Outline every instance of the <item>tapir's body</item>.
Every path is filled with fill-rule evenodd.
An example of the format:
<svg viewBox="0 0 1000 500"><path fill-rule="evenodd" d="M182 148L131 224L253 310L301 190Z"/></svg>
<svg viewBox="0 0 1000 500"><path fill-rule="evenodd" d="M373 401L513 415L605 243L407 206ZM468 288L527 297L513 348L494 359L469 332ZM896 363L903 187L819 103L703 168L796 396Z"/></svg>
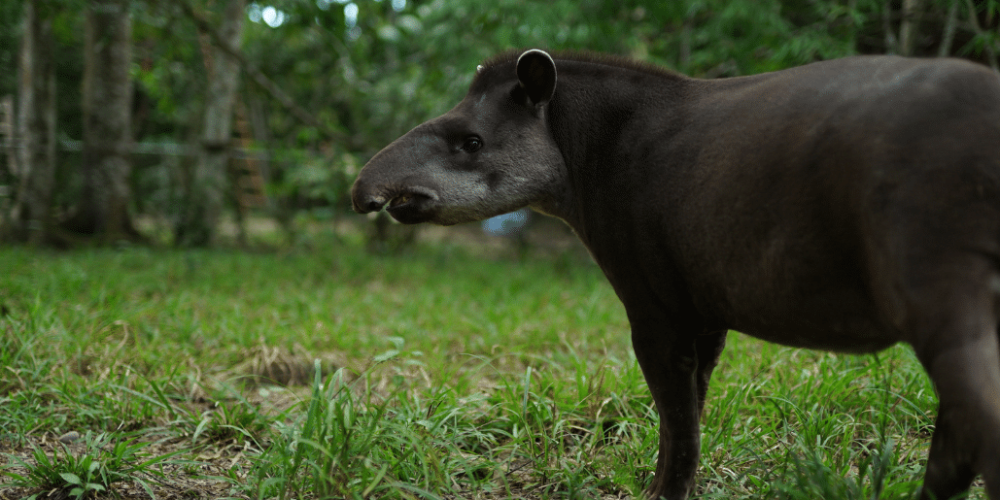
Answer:
<svg viewBox="0 0 1000 500"><path fill-rule="evenodd" d="M404 222L454 223L484 218L527 205L565 220L586 244L627 308L635 350L661 416L660 453L651 495L679 500L691 491L698 452L698 419L709 381L729 328L786 345L851 352L872 352L902 341L911 343L934 381L941 401L925 479L924 498L946 498L967 488L976 473L984 476L991 499L1000 500L1000 218L1000 77L984 68L960 61L927 61L888 57L860 57L820 63L775 73L717 81L693 80L646 65L595 56L555 57L537 50L497 57L481 67L466 99L445 115L418 127L374 157L360 174L352 195L358 211L376 210L388 203L391 215Z"/></svg>

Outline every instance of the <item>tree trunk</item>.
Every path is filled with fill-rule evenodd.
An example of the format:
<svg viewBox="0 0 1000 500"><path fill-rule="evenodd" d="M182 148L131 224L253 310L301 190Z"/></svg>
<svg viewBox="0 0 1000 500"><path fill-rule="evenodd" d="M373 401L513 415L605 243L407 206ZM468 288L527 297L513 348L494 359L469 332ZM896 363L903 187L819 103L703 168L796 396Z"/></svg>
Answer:
<svg viewBox="0 0 1000 500"><path fill-rule="evenodd" d="M912 56L916 47L917 40L919 36L919 23L922 12L920 0L903 0L902 15L900 29L900 38L899 42L900 54L906 56Z"/></svg>
<svg viewBox="0 0 1000 500"><path fill-rule="evenodd" d="M958 5L961 0L951 0L948 11L944 30L941 43L939 47L938 57L947 57L951 55L951 49L955 36L958 23Z"/></svg>
<svg viewBox="0 0 1000 500"><path fill-rule="evenodd" d="M887 54L897 54L899 50L898 41L892 26L892 10L891 1L885 0L882 6L882 23L884 39L884 52Z"/></svg>
<svg viewBox="0 0 1000 500"><path fill-rule="evenodd" d="M83 95L83 183L80 200L73 216L66 224L68 231L90 236L103 243L110 243L124 239L137 240L139 236L131 221L128 210L131 199L130 179L131 119L132 89L129 73L132 52L131 23L127 0L91 0L86 14Z"/></svg>
<svg viewBox="0 0 1000 500"><path fill-rule="evenodd" d="M216 46L212 48L205 107L201 147L188 190L188 197L181 222L176 231L176 243L182 246L209 246L215 242L217 229L226 191L227 169L230 151L233 111L239 73L239 61L224 49ZM244 0L228 0L219 32L220 41L230 47L239 47L242 33L245 5Z"/></svg>
<svg viewBox="0 0 1000 500"><path fill-rule="evenodd" d="M28 0L24 8L24 29L20 54L20 79L17 134L20 145L18 149L19 181L17 199L11 218L11 235L14 240L36 244L44 243L51 224L51 205L55 164L56 118L55 74L54 70L51 7L48 3Z"/></svg>

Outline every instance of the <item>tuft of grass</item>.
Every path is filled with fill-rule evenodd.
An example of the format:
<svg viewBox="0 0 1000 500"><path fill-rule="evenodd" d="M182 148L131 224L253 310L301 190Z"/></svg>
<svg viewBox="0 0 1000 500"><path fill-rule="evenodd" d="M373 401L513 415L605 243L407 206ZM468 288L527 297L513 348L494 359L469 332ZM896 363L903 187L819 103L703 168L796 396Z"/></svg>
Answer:
<svg viewBox="0 0 1000 500"><path fill-rule="evenodd" d="M27 471L22 474L12 472L9 466L1 473L13 479L12 486L25 488L36 492L27 498L34 500L39 494L59 491L71 498L84 498L100 492L105 492L115 483L132 482L141 486L150 496L155 497L149 483L165 477L156 467L168 462L172 455L149 456L142 451L148 445L133 438L105 433L97 434L87 433L81 439L82 450L74 453L68 445L61 443L53 447L52 456L35 446L32 452L33 464L16 456L11 456L12 461Z"/></svg>
<svg viewBox="0 0 1000 500"><path fill-rule="evenodd" d="M200 438L210 443L242 446L250 444L258 446L270 435L273 418L261 412L257 406L250 402L241 395L237 394L228 401L216 401L205 411L200 415L200 419L191 434L191 443L198 443Z"/></svg>
<svg viewBox="0 0 1000 500"><path fill-rule="evenodd" d="M271 447L253 461L253 466L245 481L233 481L236 487L253 498L297 498L311 493L319 497L366 498L373 495L382 498L407 498L414 493L425 498L441 498L432 492L441 490L442 485L476 484L491 476L488 462L469 458L458 442L477 443L490 439L489 435L477 432L465 417L467 412L452 405L442 412L443 402L449 396L442 394L427 406L402 394L383 399L371 391L371 386L357 387L361 379L349 384L342 369L324 380L317 361L311 397L303 402L304 410L293 424L280 426ZM360 389L363 393L356 395L351 389Z"/></svg>
<svg viewBox="0 0 1000 500"><path fill-rule="evenodd" d="M915 499L919 492L919 475L907 481L887 483L887 478L898 474L912 476L913 471L898 471L900 458L895 452L895 443L890 438L880 446L869 447L864 446L849 458L858 465L852 470L837 470L822 449L801 447L796 453L789 453L788 472L777 480L770 491L774 498L791 500L823 498L833 498L849 500L886 499Z"/></svg>

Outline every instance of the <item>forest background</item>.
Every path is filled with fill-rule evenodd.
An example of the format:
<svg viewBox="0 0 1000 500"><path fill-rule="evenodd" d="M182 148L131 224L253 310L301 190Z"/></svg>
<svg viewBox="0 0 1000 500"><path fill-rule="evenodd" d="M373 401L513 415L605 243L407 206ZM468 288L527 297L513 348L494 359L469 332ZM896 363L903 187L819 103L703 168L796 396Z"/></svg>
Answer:
<svg viewBox="0 0 1000 500"><path fill-rule="evenodd" d="M0 5L0 140L0 240L65 247L142 241L185 246L208 246L219 243L219 221L234 221L238 240L245 242L248 216L274 219L291 242L307 221L333 219L350 210L346 192L357 170L375 152L413 126L448 109L462 97L479 61L511 46L590 50L626 55L704 78L746 75L854 54L885 53L927 57L958 56L998 68L1000 3L995 0L680 0L672 2L581 0L557 0L548 2L441 0L289 0L271 3L233 0L34 0Z"/></svg>

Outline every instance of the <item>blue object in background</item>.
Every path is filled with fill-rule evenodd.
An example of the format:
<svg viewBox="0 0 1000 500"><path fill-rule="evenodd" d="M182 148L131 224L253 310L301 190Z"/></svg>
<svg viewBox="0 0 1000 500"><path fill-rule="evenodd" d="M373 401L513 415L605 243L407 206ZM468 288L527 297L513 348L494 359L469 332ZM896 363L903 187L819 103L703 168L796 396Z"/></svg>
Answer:
<svg viewBox="0 0 1000 500"><path fill-rule="evenodd" d="M520 233L526 227L530 217L530 212L528 208L523 208L517 211L496 216L486 220L482 221L482 228L484 232L493 236L500 236L505 237L514 236Z"/></svg>

